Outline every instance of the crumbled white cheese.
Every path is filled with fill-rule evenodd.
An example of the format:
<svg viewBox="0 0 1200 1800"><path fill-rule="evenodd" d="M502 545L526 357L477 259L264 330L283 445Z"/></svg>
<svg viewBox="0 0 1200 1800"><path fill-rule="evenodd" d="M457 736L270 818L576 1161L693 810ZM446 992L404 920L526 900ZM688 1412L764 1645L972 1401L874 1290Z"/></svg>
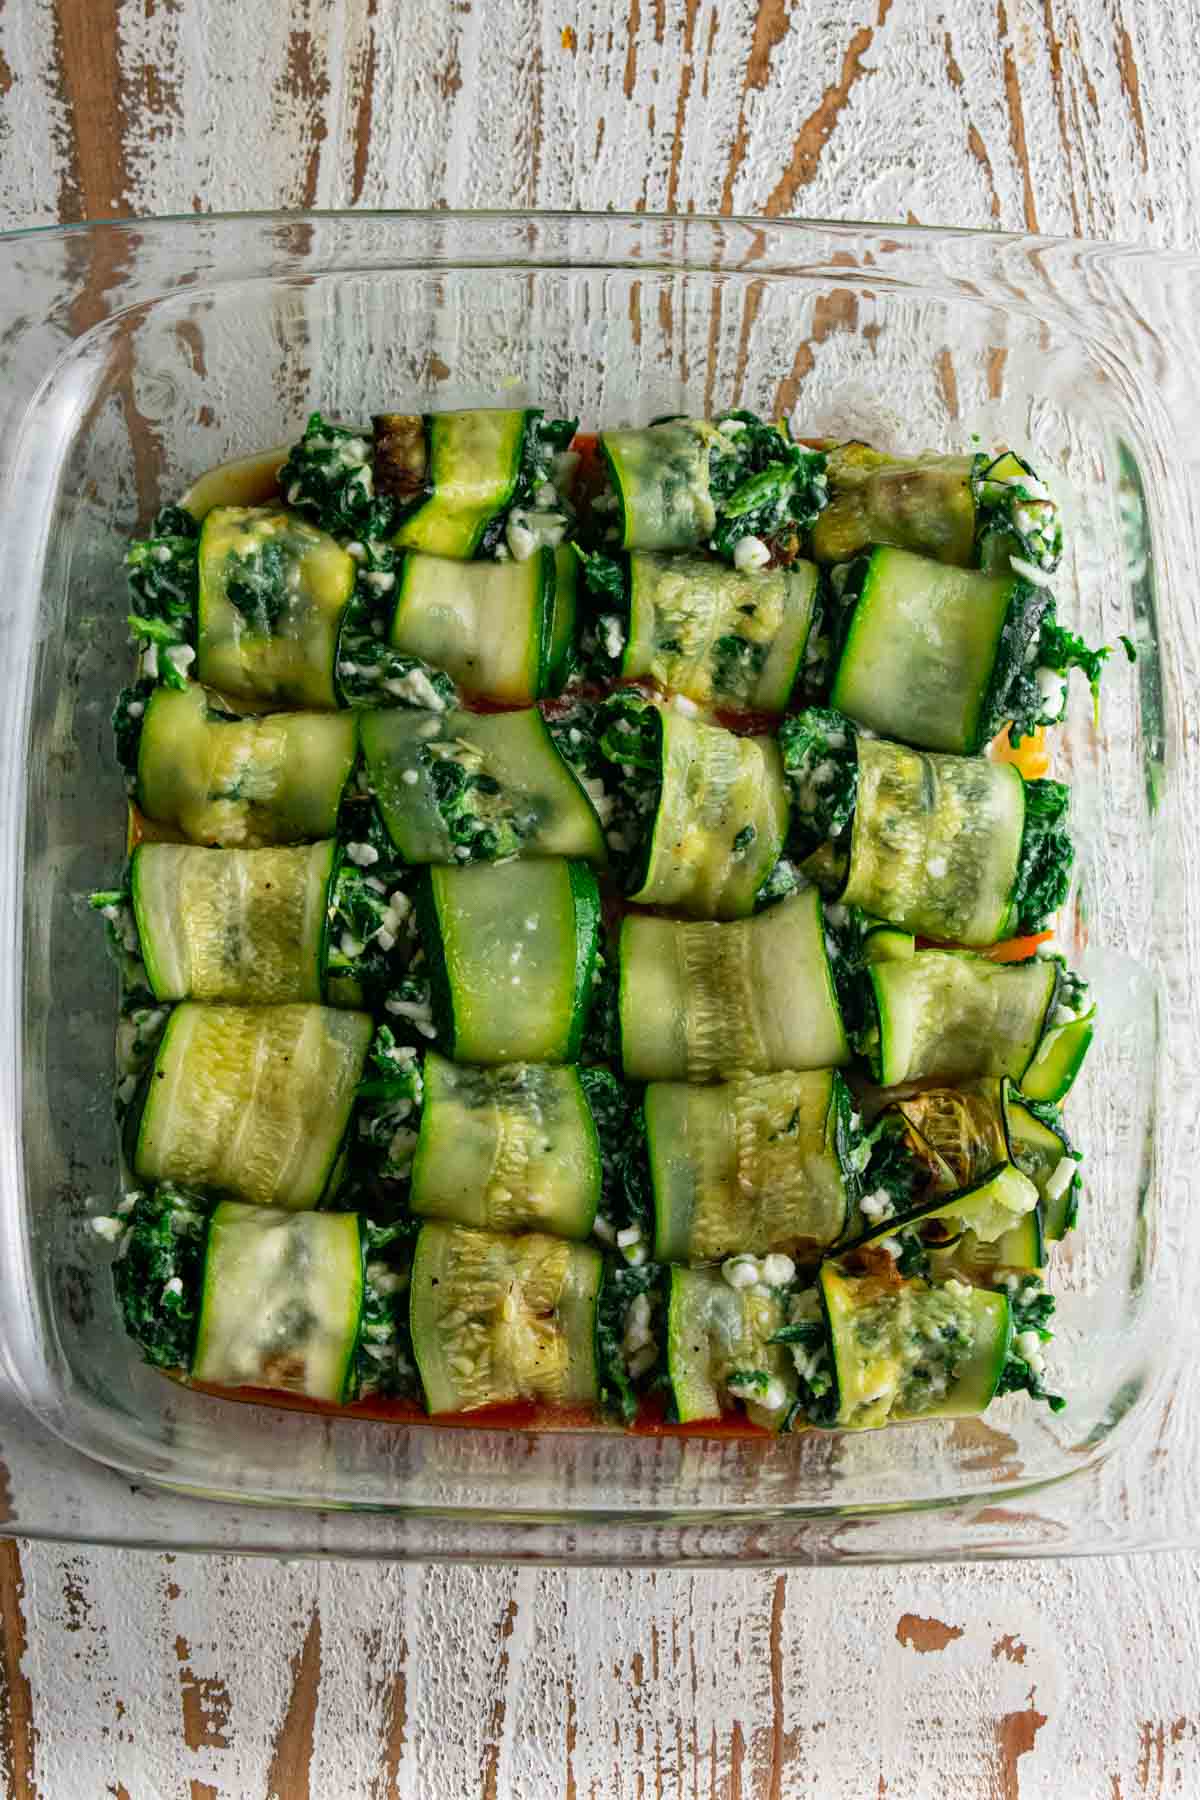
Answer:
<svg viewBox="0 0 1200 1800"><path fill-rule="evenodd" d="M1075 1158L1064 1155L1060 1159L1046 1184L1045 1195L1047 1200L1054 1201L1060 1198L1069 1187L1076 1171Z"/></svg>
<svg viewBox="0 0 1200 1800"><path fill-rule="evenodd" d="M341 954L347 958L352 960L361 956L364 948L363 942L348 931L343 931L340 936L339 947Z"/></svg>
<svg viewBox="0 0 1200 1800"><path fill-rule="evenodd" d="M1047 722L1057 722L1064 710L1067 687L1067 677L1060 672L1040 665L1035 672L1043 712L1047 718Z"/></svg>
<svg viewBox="0 0 1200 1800"><path fill-rule="evenodd" d="M616 1242L619 1248L625 1249L641 1241L642 1237L642 1230L640 1224L635 1224L617 1231Z"/></svg>
<svg viewBox="0 0 1200 1800"><path fill-rule="evenodd" d="M414 768L410 768L403 771L401 778L404 784L411 786L416 785L419 781L419 771Z"/></svg>
<svg viewBox="0 0 1200 1800"><path fill-rule="evenodd" d="M403 677L389 679L383 684L387 690L398 698L439 713L445 710L445 703L424 671L415 667Z"/></svg>
<svg viewBox="0 0 1200 1800"><path fill-rule="evenodd" d="M153 680L157 679L159 674L158 647L156 643L151 643L142 652L142 674L147 678Z"/></svg>
<svg viewBox="0 0 1200 1800"><path fill-rule="evenodd" d="M795 1264L790 1257L782 1253L770 1253L762 1260L761 1267L762 1281L769 1287L780 1287L788 1284L795 1278Z"/></svg>
<svg viewBox="0 0 1200 1800"><path fill-rule="evenodd" d="M948 870L947 858L940 856L928 858L926 865L926 870L929 876L936 880L944 879Z"/></svg>
<svg viewBox="0 0 1200 1800"><path fill-rule="evenodd" d="M1010 564L1014 573L1032 584L1046 588L1052 587L1053 583L1051 576L1025 559L1015 555L1010 555Z"/></svg>
<svg viewBox="0 0 1200 1800"><path fill-rule="evenodd" d="M743 572L750 572L764 567L770 560L771 551L763 540L753 535L749 535L739 540L734 547L733 558L735 568Z"/></svg>
<svg viewBox="0 0 1200 1800"><path fill-rule="evenodd" d="M722 1264L721 1271L724 1280L732 1289L741 1290L755 1286L760 1280L760 1271L757 1258L749 1255L739 1255L725 1260Z"/></svg>
<svg viewBox="0 0 1200 1800"><path fill-rule="evenodd" d="M881 1222L893 1216L895 1210L893 1202L886 1189L881 1187L864 1197L860 1203L860 1209L864 1217L873 1224Z"/></svg>
<svg viewBox="0 0 1200 1800"><path fill-rule="evenodd" d="M593 1223L593 1235L602 1243L610 1247L615 1245L616 1239L613 1227L609 1220L602 1215L597 1214Z"/></svg>
<svg viewBox="0 0 1200 1800"><path fill-rule="evenodd" d="M1028 1329L1018 1333L1014 1341L1014 1346L1021 1357L1027 1360L1034 1355L1040 1355L1042 1340L1036 1330Z"/></svg>
<svg viewBox="0 0 1200 1800"><path fill-rule="evenodd" d="M598 626L606 655L615 662L622 656L626 641L626 634L621 620L616 614L604 614L599 617Z"/></svg>
<svg viewBox="0 0 1200 1800"><path fill-rule="evenodd" d="M396 940L395 935L384 927L380 927L375 934L375 940L380 948L385 954L390 953L394 947Z"/></svg>
<svg viewBox="0 0 1200 1800"><path fill-rule="evenodd" d="M106 1241L110 1243L116 1242L122 1235L125 1228L120 1218L109 1216L93 1217L90 1222L92 1230Z"/></svg>
<svg viewBox="0 0 1200 1800"><path fill-rule="evenodd" d="M702 709L686 695L678 694L671 699L671 709L686 717L698 716Z"/></svg>
<svg viewBox="0 0 1200 1800"><path fill-rule="evenodd" d="M166 659L181 676L185 676L190 666L195 659L196 653L192 646L184 644L178 644L168 648L166 652Z"/></svg>
<svg viewBox="0 0 1200 1800"><path fill-rule="evenodd" d="M354 864L363 868L371 866L379 860L379 853L375 847L366 842L349 842L347 846L347 855Z"/></svg>

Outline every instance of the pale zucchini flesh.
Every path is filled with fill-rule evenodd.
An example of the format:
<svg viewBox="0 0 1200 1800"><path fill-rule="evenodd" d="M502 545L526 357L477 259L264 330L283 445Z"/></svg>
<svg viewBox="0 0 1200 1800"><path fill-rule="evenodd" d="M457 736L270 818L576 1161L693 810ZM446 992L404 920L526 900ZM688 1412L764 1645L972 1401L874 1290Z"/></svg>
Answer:
<svg viewBox="0 0 1200 1800"><path fill-rule="evenodd" d="M526 432L532 415L526 410L479 409L425 415L425 428L428 438L430 491L427 497L403 519L393 538L399 546L444 558L468 559L474 556L489 523L511 500L517 482Z"/></svg>
<svg viewBox="0 0 1200 1800"><path fill-rule="evenodd" d="M543 692L556 578L553 551L541 548L523 562L464 562L412 552L403 557L398 580L398 596L390 631L391 646L443 670L470 692L512 704L530 703Z"/></svg>
<svg viewBox="0 0 1200 1800"><path fill-rule="evenodd" d="M352 1398L353 1372L363 1301L363 1258L357 1214L292 1212L225 1201L214 1210L208 1232L200 1316L191 1373L194 1380L225 1386L273 1389L333 1403Z"/></svg>

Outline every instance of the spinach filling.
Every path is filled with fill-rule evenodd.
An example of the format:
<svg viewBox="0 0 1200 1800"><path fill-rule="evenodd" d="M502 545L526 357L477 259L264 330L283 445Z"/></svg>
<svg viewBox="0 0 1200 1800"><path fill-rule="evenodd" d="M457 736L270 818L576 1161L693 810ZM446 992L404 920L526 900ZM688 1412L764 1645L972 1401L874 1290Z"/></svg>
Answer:
<svg viewBox="0 0 1200 1800"><path fill-rule="evenodd" d="M717 512L717 525L708 547L732 563L738 544L750 536L767 545L774 563L789 564L801 554L803 537L815 521L827 499L826 454L794 443L782 430L744 409L720 414L713 422L721 436L709 455L709 490Z"/></svg>
<svg viewBox="0 0 1200 1800"><path fill-rule="evenodd" d="M797 1394L779 1427L786 1433L805 1423L827 1427L835 1422L838 1405L828 1328L823 1314L817 1288L810 1287L794 1293L789 1302L789 1322L775 1332L768 1342L789 1347L798 1377Z"/></svg>
<svg viewBox="0 0 1200 1800"><path fill-rule="evenodd" d="M502 557L508 553L509 524L533 530L543 542L562 541L574 519L564 488L569 484L575 459L569 449L578 429L579 419L547 419L539 412L527 422L516 484L507 509L493 518L485 529L477 554L481 557Z"/></svg>
<svg viewBox="0 0 1200 1800"><path fill-rule="evenodd" d="M598 682L619 678L629 633L631 604L628 556L613 557L596 550L588 550L577 544L573 546L581 567L587 606L579 641L578 658L579 673L584 680Z"/></svg>
<svg viewBox="0 0 1200 1800"><path fill-rule="evenodd" d="M1065 784L1049 780L1038 780L1025 782L1025 819L1017 872L1011 899L1015 910L1014 936L1037 932L1060 909L1068 894L1075 849L1065 826L1071 793Z"/></svg>
<svg viewBox="0 0 1200 1800"><path fill-rule="evenodd" d="M346 546L357 562L355 585L341 622L337 645L336 688L343 706L361 708L402 705L448 710L457 700L457 688L449 674L390 646L388 636L403 557L388 544L372 538Z"/></svg>
<svg viewBox="0 0 1200 1800"><path fill-rule="evenodd" d="M130 631L142 651L144 676L181 689L187 685L187 668L194 658L193 639L199 575L199 525L187 510L174 505L161 508L152 524L149 538L132 541L125 559L132 611L126 616Z"/></svg>
<svg viewBox="0 0 1200 1800"><path fill-rule="evenodd" d="M1055 1298L1044 1289L1038 1275L1008 1276L1003 1284L1008 1292L1013 1318L1013 1341L996 1389L997 1397L1006 1393L1025 1392L1034 1400L1044 1401L1055 1414L1063 1411L1067 1403L1064 1397L1048 1389L1044 1380L1044 1358L1041 1346L1052 1341L1054 1333L1048 1324L1056 1309Z"/></svg>
<svg viewBox="0 0 1200 1800"><path fill-rule="evenodd" d="M978 453L972 460L970 482L976 517L975 544L977 564L984 569L1004 569L1015 554L1038 571L1053 572L1060 560L1063 540L1061 514L1047 489L1025 460L1008 451L994 457Z"/></svg>
<svg viewBox="0 0 1200 1800"><path fill-rule="evenodd" d="M612 800L611 825L606 834L614 869L624 892L634 892L644 883L656 816L662 797L662 750L663 724L660 710L633 690L614 694L596 709L598 750L609 766L608 792Z"/></svg>
<svg viewBox="0 0 1200 1800"><path fill-rule="evenodd" d="M640 1395L666 1383L663 1323L665 1269L649 1262L637 1267L610 1262L606 1267L597 1307L596 1340L599 1403L603 1411L630 1425L637 1418Z"/></svg>
<svg viewBox="0 0 1200 1800"><path fill-rule="evenodd" d="M150 1192L138 1191L122 1199L116 1216L121 1223L118 1259L112 1268L116 1295L126 1328L148 1362L157 1367L187 1369L191 1363L197 1325L208 1222L213 1202L166 1182Z"/></svg>
<svg viewBox="0 0 1200 1800"><path fill-rule="evenodd" d="M792 807L788 852L800 862L829 845L835 854L824 853L821 874L833 875L832 863L841 866L842 881L857 797L858 769L856 729L843 714L829 709L810 708L782 723L778 740Z"/></svg>

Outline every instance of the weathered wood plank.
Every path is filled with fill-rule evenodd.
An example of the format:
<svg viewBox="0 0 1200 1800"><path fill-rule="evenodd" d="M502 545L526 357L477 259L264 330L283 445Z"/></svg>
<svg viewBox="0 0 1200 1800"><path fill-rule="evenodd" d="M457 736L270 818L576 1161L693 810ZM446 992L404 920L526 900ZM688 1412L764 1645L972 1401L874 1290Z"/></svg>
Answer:
<svg viewBox="0 0 1200 1800"><path fill-rule="evenodd" d="M288 1565L25 1547L26 1676L36 1723L31 1791L43 1796L192 1792L379 1800L446 1794L528 1800L567 1794L604 1800L810 1797L814 1800L921 1800L951 1792L997 1800L1089 1800L1098 1795L1159 1796L1200 1791L1200 1749L1194 1671L1200 1648L1200 1559L1179 1557L979 1568L689 1574Z"/></svg>

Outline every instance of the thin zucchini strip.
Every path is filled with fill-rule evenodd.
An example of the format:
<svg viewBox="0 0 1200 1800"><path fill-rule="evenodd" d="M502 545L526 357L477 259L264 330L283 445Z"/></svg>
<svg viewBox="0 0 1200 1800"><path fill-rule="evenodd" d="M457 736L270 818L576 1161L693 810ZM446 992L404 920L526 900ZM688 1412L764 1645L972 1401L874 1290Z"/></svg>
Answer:
<svg viewBox="0 0 1200 1800"><path fill-rule="evenodd" d="M954 1278L936 1285L919 1278L900 1280L893 1275L852 1275L830 1261L823 1265L818 1283L828 1329L836 1387L836 1425L849 1430L873 1429L889 1423L925 1418L966 1416L983 1412L1001 1385L1013 1338L1012 1308L1007 1294L970 1286Z"/></svg>
<svg viewBox="0 0 1200 1800"><path fill-rule="evenodd" d="M395 604L387 641L397 651L443 669L468 692L511 705L527 704L552 691L564 668L560 613L571 605L571 594L559 600L560 560L553 550L543 546L523 560L465 562L409 551L398 560Z"/></svg>
<svg viewBox="0 0 1200 1800"><path fill-rule="evenodd" d="M600 1200L602 1180L600 1146L587 1096L578 1068L519 1063L492 1068L463 1067L431 1052L425 1056L423 1105L412 1173L410 1208L418 1216L439 1218L489 1231L541 1230L580 1240L590 1234Z"/></svg>
<svg viewBox="0 0 1200 1800"><path fill-rule="evenodd" d="M843 1235L859 1187L858 1174L865 1157L847 1084L835 1070L747 1076L714 1086L653 1082L646 1088L644 1110L655 1217L654 1259L672 1262L712 1262L741 1252L761 1256L774 1252L809 1264Z"/></svg>
<svg viewBox="0 0 1200 1800"><path fill-rule="evenodd" d="M627 1079L706 1082L726 1074L837 1067L849 1061L849 1050L832 977L819 895L811 888L750 919L725 924L680 922L643 915L628 915L621 930L619 1004L622 1058Z"/></svg>
<svg viewBox="0 0 1200 1800"><path fill-rule="evenodd" d="M414 1394L415 1378L407 1332L407 1262L396 1226L380 1226L359 1214L281 1210L230 1201L216 1202L190 1190L166 1183L130 1196L111 1223L119 1254L113 1272L117 1299L127 1330L149 1363L219 1387L267 1389L342 1405L371 1393Z"/></svg>
<svg viewBox="0 0 1200 1800"><path fill-rule="evenodd" d="M598 553L583 556L584 579L591 599L592 623L584 635L585 659L598 676L650 681L706 709L782 713L815 652L818 572L814 564L796 559L785 568L735 569L705 557L636 551L618 560Z"/></svg>
<svg viewBox="0 0 1200 1800"><path fill-rule="evenodd" d="M971 755L981 750L1008 722L1015 738L1061 720L1066 708L1068 672L1082 667L1096 692L1107 649L1093 651L1077 636L1060 628L1045 575L1019 559L1021 569L974 570L943 564L902 549L879 547L834 572L835 632L841 642L831 686L831 705L877 734L926 749Z"/></svg>
<svg viewBox="0 0 1200 1800"><path fill-rule="evenodd" d="M360 727L366 771L384 826L397 853L409 864L497 861L514 856L579 856L601 864L607 860L604 834L594 807L536 708L491 714L381 711L365 716Z"/></svg>
<svg viewBox="0 0 1200 1800"><path fill-rule="evenodd" d="M828 502L812 528L812 552L818 563L845 563L874 545L893 546L960 567L1006 568L1013 555L1040 571L1052 573L1060 560L1062 544L1061 514L1051 495L1026 462L1014 453L893 457L854 441L827 447Z"/></svg>
<svg viewBox="0 0 1200 1800"><path fill-rule="evenodd" d="M600 522L604 544L627 550L678 552L708 547L742 567L762 566L773 557L787 562L797 554L801 534L812 524L825 500L824 456L792 442L784 427L767 424L749 411L725 413L713 421L685 418L667 419L646 427L601 431L598 444L608 478L608 489L593 501L593 517Z"/></svg>
<svg viewBox="0 0 1200 1800"><path fill-rule="evenodd" d="M518 1061L558 1063L576 1060L593 998L600 929L600 902L594 874L583 861L542 857L499 866L484 864L461 868L431 867L418 888L417 915L432 987L433 1026L441 1046L456 1061L492 1065Z"/></svg>
<svg viewBox="0 0 1200 1800"><path fill-rule="evenodd" d="M529 1401L568 1406L594 1405L597 1399L596 1316L603 1262L597 1250L541 1233L507 1236L436 1221L423 1226L416 1244L411 1280L410 1331L428 1412L435 1414L466 1412L492 1405Z"/></svg>
<svg viewBox="0 0 1200 1800"><path fill-rule="evenodd" d="M666 1362L671 1391L681 1423L717 1418L741 1402L754 1422L776 1428L789 1416L799 1391L794 1360L776 1337L788 1319L786 1295L762 1284L734 1285L723 1270L670 1268Z"/></svg>
<svg viewBox="0 0 1200 1800"><path fill-rule="evenodd" d="M293 712L242 717L223 709L196 683L179 689L141 684L122 696L114 719L126 766L133 770L135 802L147 817L177 830L194 843L238 847L296 843L333 837L357 756L357 722L350 713Z"/></svg>
<svg viewBox="0 0 1200 1800"><path fill-rule="evenodd" d="M1066 899L1074 851L1064 824L1070 792L1061 782L1025 781L1013 764L920 751L859 733L845 714L812 709L784 722L778 735L793 808L789 854L798 862L813 857L810 871L830 897L908 932L972 948L1043 930Z"/></svg>
<svg viewBox="0 0 1200 1800"><path fill-rule="evenodd" d="M370 1015L303 1004L251 1008L183 1002L173 1010L153 1061L131 1155L136 1176L148 1182L169 1181L267 1205L303 1210L335 1194L344 1164L344 1145L374 1028Z"/></svg>
<svg viewBox="0 0 1200 1800"><path fill-rule="evenodd" d="M772 737L743 737L631 695L616 695L600 709L599 749L613 769L608 785L616 806L608 840L617 857L625 891L634 903L667 908L692 917L725 920L750 916L779 860L786 836L788 803L779 751Z"/></svg>
<svg viewBox="0 0 1200 1800"><path fill-rule="evenodd" d="M886 1087L931 1078L954 1082L1007 1074L1034 1099L1060 1100L1073 1082L1092 1036L1095 1010L1078 1011L1084 985L1058 957L1033 957L1018 963L999 963L965 952L928 949L904 959L874 962L866 968L868 1019L856 1046L869 1060L873 1079Z"/></svg>

